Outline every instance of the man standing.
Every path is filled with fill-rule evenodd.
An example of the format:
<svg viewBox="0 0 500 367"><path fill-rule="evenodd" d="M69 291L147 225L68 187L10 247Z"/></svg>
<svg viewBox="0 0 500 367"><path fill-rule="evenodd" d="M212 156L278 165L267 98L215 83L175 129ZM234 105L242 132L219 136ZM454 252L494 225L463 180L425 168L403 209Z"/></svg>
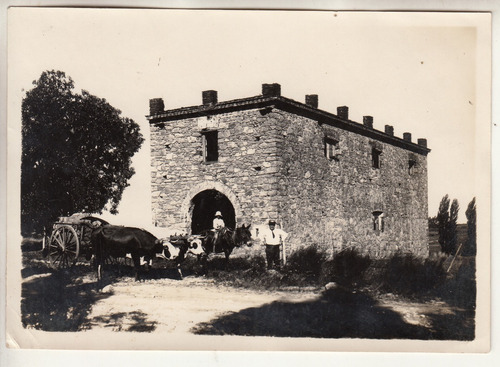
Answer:
<svg viewBox="0 0 500 367"><path fill-rule="evenodd" d="M276 223L273 219L268 222L269 227L262 231L262 240L266 247L267 268L269 270L274 268L279 269L281 264L280 263L280 245L282 245L288 234L282 230L276 227Z"/></svg>

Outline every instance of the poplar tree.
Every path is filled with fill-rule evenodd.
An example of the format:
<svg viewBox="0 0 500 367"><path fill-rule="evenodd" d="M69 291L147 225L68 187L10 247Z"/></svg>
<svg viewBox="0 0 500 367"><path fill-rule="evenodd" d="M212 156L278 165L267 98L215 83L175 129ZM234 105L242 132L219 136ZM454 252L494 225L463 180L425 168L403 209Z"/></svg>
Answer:
<svg viewBox="0 0 500 367"><path fill-rule="evenodd" d="M477 251L476 236L476 203L475 196L468 205L467 209L465 213L467 220L467 239L465 253L466 255L475 256Z"/></svg>
<svg viewBox="0 0 500 367"><path fill-rule="evenodd" d="M454 199L451 204L450 208L450 212L447 231L448 235L447 253L454 254L457 250L457 224L459 209L459 204L457 200L458 199Z"/></svg>
<svg viewBox="0 0 500 367"><path fill-rule="evenodd" d="M448 236L447 233L447 229L449 218L449 211L450 201L448 195L445 195L442 199L440 203L437 215L438 229L439 238L438 241L441 246L442 251L446 253L447 245L447 240Z"/></svg>
<svg viewBox="0 0 500 367"><path fill-rule="evenodd" d="M453 200L450 207L450 200L448 195L445 195L441 200L437 216L439 239L439 244L440 242L442 252L449 254L455 253L457 245L457 224L459 209L459 204L457 199Z"/></svg>

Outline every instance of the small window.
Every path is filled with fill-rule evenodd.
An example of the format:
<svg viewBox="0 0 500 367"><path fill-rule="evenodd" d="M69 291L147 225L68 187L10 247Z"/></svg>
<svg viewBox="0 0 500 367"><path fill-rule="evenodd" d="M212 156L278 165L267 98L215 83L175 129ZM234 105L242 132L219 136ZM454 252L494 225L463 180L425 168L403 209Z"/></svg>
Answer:
<svg viewBox="0 0 500 367"><path fill-rule="evenodd" d="M215 131L202 132L203 155L205 162L213 162L218 161L218 133L219 132Z"/></svg>
<svg viewBox="0 0 500 367"><path fill-rule="evenodd" d="M373 230L377 232L384 232L384 213L381 211L374 211L372 214L373 226Z"/></svg>
<svg viewBox="0 0 500 367"><path fill-rule="evenodd" d="M409 175L413 175L415 173L417 162L415 160L411 159L408 162L408 171Z"/></svg>
<svg viewBox="0 0 500 367"><path fill-rule="evenodd" d="M379 150L373 147L372 150L372 167L377 169L381 167L381 157L382 151Z"/></svg>
<svg viewBox="0 0 500 367"><path fill-rule="evenodd" d="M336 140L331 138L326 138L325 136L324 143L324 151L325 157L331 160L338 160L338 156L340 151L339 146L339 141Z"/></svg>

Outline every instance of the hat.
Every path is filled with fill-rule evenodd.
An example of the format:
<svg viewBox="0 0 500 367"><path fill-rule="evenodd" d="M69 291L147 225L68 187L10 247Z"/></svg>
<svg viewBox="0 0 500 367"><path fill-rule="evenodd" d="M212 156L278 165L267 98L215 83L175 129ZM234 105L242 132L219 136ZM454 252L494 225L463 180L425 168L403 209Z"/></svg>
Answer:
<svg viewBox="0 0 500 367"><path fill-rule="evenodd" d="M276 221L272 220L269 220L268 224L271 225L276 225Z"/></svg>
<svg viewBox="0 0 500 367"><path fill-rule="evenodd" d="M217 216L222 217L222 215L220 211L218 211L215 213L215 217L219 217Z"/></svg>

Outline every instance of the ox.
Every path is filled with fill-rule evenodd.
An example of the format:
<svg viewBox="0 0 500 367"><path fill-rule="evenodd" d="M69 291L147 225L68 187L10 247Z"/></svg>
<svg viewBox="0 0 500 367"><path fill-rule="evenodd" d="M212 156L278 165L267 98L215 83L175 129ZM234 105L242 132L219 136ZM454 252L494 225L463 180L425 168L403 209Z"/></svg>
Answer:
<svg viewBox="0 0 500 367"><path fill-rule="evenodd" d="M204 253L202 245L202 241L192 236L188 238L180 236L179 237L171 236L169 240L163 243L168 245L170 256L171 254L170 260L174 260L176 265L177 271L182 280L183 276L181 269L181 264L185 259L187 254L191 254L200 258Z"/></svg>
<svg viewBox="0 0 500 367"><path fill-rule="evenodd" d="M162 243L163 249L161 253L156 253L156 257L175 263L176 269L181 280L183 277L181 266L187 255L191 254L195 256L199 259L204 252L202 246L202 241L193 237L179 236L174 235L164 238L166 236L161 236L158 240ZM146 256L140 256L140 266L144 265L148 268L151 268L153 258ZM127 253L125 258L132 259L132 253ZM159 232L156 230L155 234Z"/></svg>
<svg viewBox="0 0 500 367"><path fill-rule="evenodd" d="M139 280L140 260L142 256L147 260L154 258L158 254L167 259L173 258L170 252L170 246L163 246L162 241L158 239L153 235L145 230L136 228L110 225L105 225L96 229L92 232L91 241L94 253L97 272L98 280L102 280L102 268L104 261L110 257L116 258L121 257L125 257L128 253L131 256L136 274L134 279Z"/></svg>

